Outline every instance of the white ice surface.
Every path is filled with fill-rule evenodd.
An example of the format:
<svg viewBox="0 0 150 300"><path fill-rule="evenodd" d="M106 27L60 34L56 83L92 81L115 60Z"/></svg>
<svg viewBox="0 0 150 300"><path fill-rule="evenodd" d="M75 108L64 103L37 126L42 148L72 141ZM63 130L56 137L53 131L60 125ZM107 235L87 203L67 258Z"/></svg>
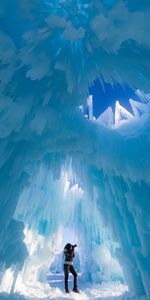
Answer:
<svg viewBox="0 0 150 300"><path fill-rule="evenodd" d="M0 293L0 300L4 299L15 300L43 300L54 299L58 300L63 299L68 299L85 300L90 299L113 300L117 300L127 299L128 295L127 290L127 286L123 285L119 283L114 283L92 284L89 283L85 284L80 283L80 278L79 283L80 294L76 294L71 290L73 285L72 280L72 276L70 276L69 281L70 294L64 294L63 281L63 274L54 274L56 275L51 274L49 277L49 283L45 284L37 283L34 286L33 282L27 282L25 286L21 281L14 295L10 295L6 293Z"/></svg>

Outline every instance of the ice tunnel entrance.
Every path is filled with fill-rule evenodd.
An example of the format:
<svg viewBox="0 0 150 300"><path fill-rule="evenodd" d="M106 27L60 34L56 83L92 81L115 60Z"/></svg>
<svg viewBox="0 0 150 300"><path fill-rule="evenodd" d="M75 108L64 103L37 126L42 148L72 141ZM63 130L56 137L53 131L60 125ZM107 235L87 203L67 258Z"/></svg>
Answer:
<svg viewBox="0 0 150 300"><path fill-rule="evenodd" d="M16 291L20 291L26 283L35 286L39 284L45 285L48 279L47 274L62 274L63 257L62 253L64 246L67 242L76 243L78 244L75 262L75 266L80 274L79 278L80 284L87 284L88 281L91 284L99 284L105 282L115 282L119 281L124 284L124 277L120 266L116 256L116 249L118 245L114 242L111 234L103 221L100 208L100 204L97 200L96 191L90 190L89 181L85 188L85 177L82 183L79 177L77 181L77 178L70 167L67 170L63 168L60 172L61 176L57 176L57 171L55 168L55 177L47 166L37 164L34 168L31 185L25 189L21 195L14 215L14 219L24 222L25 226L25 243L27 247L29 255L26 260L22 270L17 277L15 288ZM4 286L7 277L7 273L4 282Z"/></svg>

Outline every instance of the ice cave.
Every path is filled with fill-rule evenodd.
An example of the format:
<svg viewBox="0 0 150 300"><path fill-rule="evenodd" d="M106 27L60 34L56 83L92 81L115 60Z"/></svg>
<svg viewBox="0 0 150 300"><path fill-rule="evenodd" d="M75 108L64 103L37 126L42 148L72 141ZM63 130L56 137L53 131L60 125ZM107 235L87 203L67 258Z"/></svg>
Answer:
<svg viewBox="0 0 150 300"><path fill-rule="evenodd" d="M0 0L0 300L82 299L119 300L150 300L150 85L150 0ZM74 263L78 276L79 294L64 292L63 250L66 243L76 244ZM73 277L69 275L69 284L71 290Z"/></svg>

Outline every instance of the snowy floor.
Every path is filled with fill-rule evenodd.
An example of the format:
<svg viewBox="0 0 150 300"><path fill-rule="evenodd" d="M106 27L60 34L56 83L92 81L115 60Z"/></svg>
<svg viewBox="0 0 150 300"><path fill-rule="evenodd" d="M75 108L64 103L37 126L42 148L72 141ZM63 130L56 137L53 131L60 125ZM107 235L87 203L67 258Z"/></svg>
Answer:
<svg viewBox="0 0 150 300"><path fill-rule="evenodd" d="M84 285L80 283L80 277L79 280L79 284L80 294L76 294L71 291L72 285L72 277L70 276L69 286L70 288L70 294L64 294L63 281L63 275L56 274L58 275L49 275L49 284L45 284L37 283L35 285L28 282L28 284L24 285L21 282L17 287L17 291L14 295L10 295L6 293L0 293L0 300L6 299L9 300L46 300L50 299L61 300L61 299L66 300L72 299L79 300L86 300L90 299L92 300L96 299L103 300L120 300L131 299L135 300L135 298L129 296L127 292L127 286L117 283L98 284L92 285L90 284ZM140 300L137 297L136 300Z"/></svg>

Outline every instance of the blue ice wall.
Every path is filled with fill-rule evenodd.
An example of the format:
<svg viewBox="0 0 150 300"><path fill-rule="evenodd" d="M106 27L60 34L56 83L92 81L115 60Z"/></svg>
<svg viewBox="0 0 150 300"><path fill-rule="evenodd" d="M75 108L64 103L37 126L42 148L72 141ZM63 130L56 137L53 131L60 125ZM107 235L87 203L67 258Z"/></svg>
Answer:
<svg viewBox="0 0 150 300"><path fill-rule="evenodd" d="M140 89L149 92L150 61L149 56L150 41L149 37L150 17L150 7L148 1L143 2L137 1L85 1L13 0L1 0L0 5L0 161L0 249L1 253L0 257L2 269L18 264L22 266L27 254L26 246L24 242L24 226L20 222L36 223L38 205L33 206L30 222L26 214L14 221L18 202L26 189L33 187L35 173L42 163L52 172L55 183L60 177L62 168L67 169L67 162L72 160L72 167L90 199L86 198L87 203L95 203L98 212L119 246L116 254L123 268L125 278L131 291L136 294L150 296L149 280L150 276L149 235L149 204L150 188L149 183L150 173L149 110L148 99L146 112L139 118L135 117L131 123L114 130L88 120L80 113L78 106L86 103L89 84L98 76L101 83L108 82L113 85L116 81L123 85L127 84L134 89ZM93 241L97 242L96 227L100 225L96 219L95 229L90 225ZM10 250L16 235L16 251L12 258ZM83 231L89 239L88 246L91 250L90 239L85 224L81 222ZM57 193L52 204L55 209L55 218L57 222ZM30 197L30 201L36 204L34 192ZM3 238L7 235L11 237L7 240ZM82 211L84 216L86 205Z"/></svg>

